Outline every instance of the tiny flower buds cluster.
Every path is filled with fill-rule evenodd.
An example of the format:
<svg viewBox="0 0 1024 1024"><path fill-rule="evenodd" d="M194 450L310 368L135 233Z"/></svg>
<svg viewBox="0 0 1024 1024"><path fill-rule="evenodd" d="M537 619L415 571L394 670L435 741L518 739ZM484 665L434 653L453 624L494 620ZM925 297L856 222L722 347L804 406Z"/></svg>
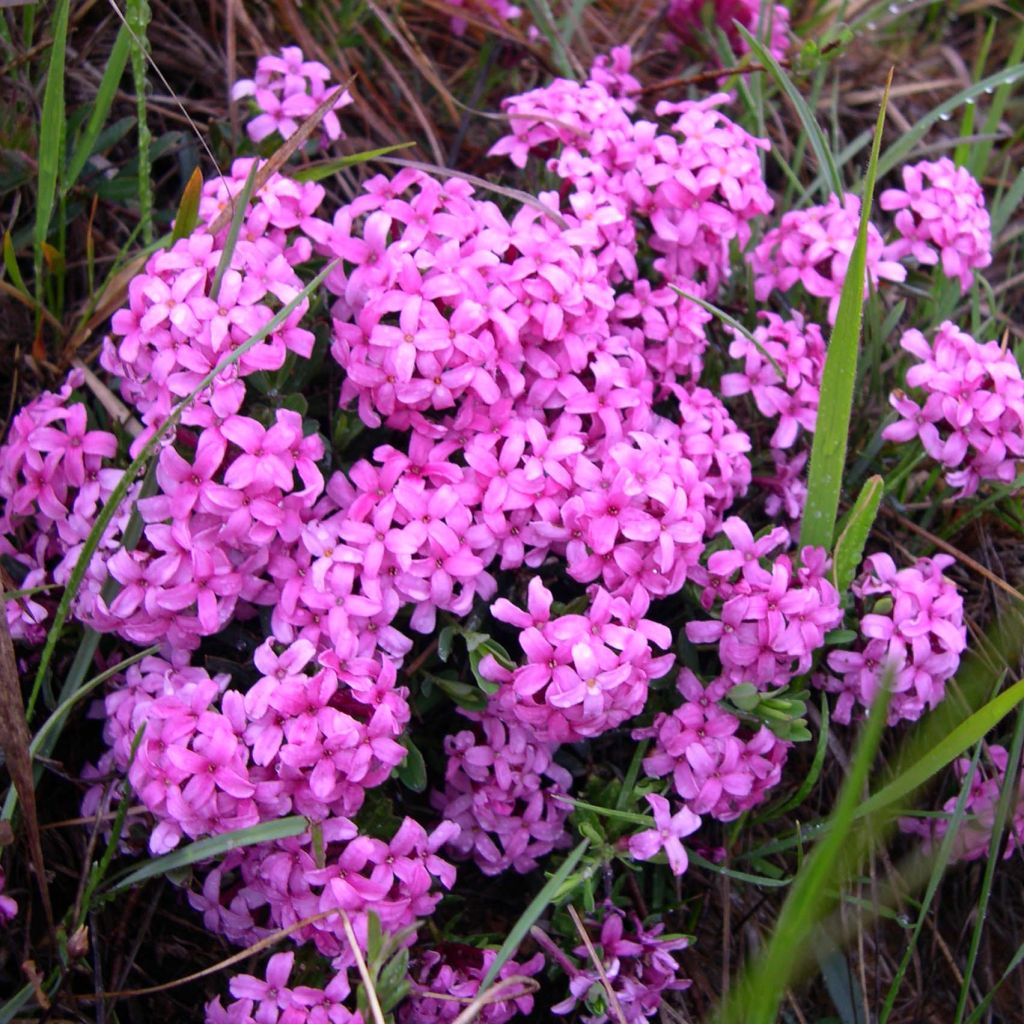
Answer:
<svg viewBox="0 0 1024 1024"><path fill-rule="evenodd" d="M907 385L925 395L923 405L899 390L889 399L901 418L882 433L890 441L905 442L918 437L928 455L946 467L946 481L964 497L974 495L982 481L1013 482L1024 454L1024 383L1016 357L993 340L982 345L947 320L940 326L932 344L917 330L906 331L899 344L919 361L907 371Z"/></svg>
<svg viewBox="0 0 1024 1024"><path fill-rule="evenodd" d="M925 267L940 263L945 276L960 281L961 290L966 291L972 283L975 270L989 266L992 261L992 243L990 219L981 187L969 171L946 157L934 162L925 161L903 167L902 174L905 188L885 190L878 200L883 210L896 211L894 222L900 238L889 247L889 253L896 258L912 257Z"/></svg>
<svg viewBox="0 0 1024 1024"><path fill-rule="evenodd" d="M735 53L740 54L749 51L749 46L735 28L736 21L756 37L763 36L770 51L776 59L783 59L788 48L789 10L782 4L773 5L756 0L717 0L712 6L715 23L726 35ZM670 0L666 15L671 31L690 46L703 35L702 13L708 6L704 0Z"/></svg>
<svg viewBox="0 0 1024 1024"><path fill-rule="evenodd" d="M671 776L675 792L694 815L708 815L720 821L730 821L762 803L768 790L778 784L790 744L779 739L764 725L754 730L719 704L732 686L727 680L719 680L705 688L690 670L683 669L676 684L684 699L684 704L671 713L659 713L651 727L633 731L634 739L653 739L652 751L643 762L644 773L653 779Z"/></svg>
<svg viewBox="0 0 1024 1024"><path fill-rule="evenodd" d="M642 591L636 591L632 603L595 587L587 614L551 615L552 595L537 576L530 581L527 611L521 610L502 597L491 606L494 617L520 629L519 640L528 662L510 671L497 663L490 654L481 661L481 673L502 685L496 704L505 720L523 722L543 741L559 743L597 736L643 710L649 682L665 674L674 659L672 655L654 657L651 646L669 649L672 638L667 627L643 618L649 604Z"/></svg>
<svg viewBox="0 0 1024 1024"><path fill-rule="evenodd" d="M850 192L841 200L833 194L825 205L790 211L783 215L779 226L768 231L748 258L755 276L755 295L759 302L766 300L773 291L786 293L799 283L808 295L828 300L828 322L835 323L841 292L859 229L861 200ZM892 257L875 225L869 225L866 260L865 298L869 286L877 288L880 280L905 281L906 269Z"/></svg>
<svg viewBox="0 0 1024 1024"><path fill-rule="evenodd" d="M849 722L855 704L869 709L883 681L891 673L889 722L918 719L925 710L935 707L944 696L944 684L955 674L966 642L962 600L954 584L942 574L955 560L947 555L918 559L913 566L898 570L890 555L876 554L865 559L865 569L852 587L862 613L858 624L859 640L855 650L832 651L827 664L835 675L824 680L826 689L840 694L833 717L840 722Z"/></svg>
<svg viewBox="0 0 1024 1024"><path fill-rule="evenodd" d="M523 874L535 869L539 858L567 842L565 823L572 805L558 798L571 788L571 774L553 761L554 746L535 740L533 732L516 723L505 724L492 713L485 713L478 722L483 737L468 729L445 738L447 760L445 792L435 794L433 802L448 820L454 821L462 830L450 848L462 856L471 855L484 874L497 874L511 868Z"/></svg>
<svg viewBox="0 0 1024 1024"><path fill-rule="evenodd" d="M458 1017L479 993L480 985L497 956L496 951L447 942L424 952L413 960L410 967L411 993L400 1006L397 1016L399 1024L449 1024ZM530 1014L535 1004L531 994L518 995L513 987L506 998L490 1001L483 1006L477 1018L483 1024L503 1024L517 1016ZM507 961L497 974L496 982L516 977L528 978L537 974L544 966L544 956L538 953L525 962ZM431 993L454 998L432 998Z"/></svg>
<svg viewBox="0 0 1024 1024"><path fill-rule="evenodd" d="M964 806L965 817L953 842L951 857L954 861L974 861L988 856L1001 795L1006 783L1009 754L1005 747L995 744L986 744L985 756L990 765L983 762L976 765ZM952 823L948 819L932 817L927 819L904 818L899 821L901 831L921 836L929 850L943 841ZM1008 859L1024 847L1024 798L1021 793L1021 776L1017 774L1017 799L1012 804L1007 826L1004 859ZM971 758L959 758L954 766L957 779L962 785L971 772ZM959 797L952 797L944 803L943 810L952 817L959 802Z"/></svg>
<svg viewBox="0 0 1024 1024"><path fill-rule="evenodd" d="M796 312L792 320L785 320L773 313L763 313L767 322L752 333L757 345L736 331L728 353L732 358L745 360L743 372L724 374L721 383L722 394L731 397L750 393L762 415L779 420L770 443L774 449L788 449L795 443L800 428L813 433L816 424L821 378L825 360L825 343L818 324L804 322L802 315Z"/></svg>
<svg viewBox="0 0 1024 1024"><path fill-rule="evenodd" d="M578 967L563 956L565 968L570 977L570 996L551 1008L553 1013L564 1016L580 1009L579 1019L586 1024L603 1024L619 1015L611 1015L605 985L611 986L626 1024L642 1024L657 1013L668 992L685 990L692 982L679 977L680 968L673 954L688 947L688 940L682 936L663 936L664 924L648 928L633 914L627 932L625 914L609 904L605 909L599 937L594 944L601 950L605 971L599 971L586 947L582 945L573 951L583 966Z"/></svg>
<svg viewBox="0 0 1024 1024"><path fill-rule="evenodd" d="M801 553L801 565L797 568L789 556L775 553L790 541L786 529L777 527L756 541L743 520L732 516L722 527L733 547L710 554L700 580L705 584L702 600L707 609L720 600L720 619L688 622L685 634L692 643L716 643L724 677L734 683L750 682L759 688L779 687L810 670L814 653L823 647L826 633L839 626L843 618L837 591L825 577L827 557L823 549L805 548ZM770 560L770 569L761 563Z"/></svg>
<svg viewBox="0 0 1024 1024"><path fill-rule="evenodd" d="M288 139L298 131L299 127L338 86L329 82L330 70L320 62L306 60L300 48L291 46L282 48L279 54L265 55L258 60L254 78L236 81L232 94L233 100L250 97L259 113L248 122L246 130L252 140L257 143L276 133L283 139ZM321 143L326 147L331 142L344 137L336 111L352 103L351 95L345 89L320 122Z"/></svg>

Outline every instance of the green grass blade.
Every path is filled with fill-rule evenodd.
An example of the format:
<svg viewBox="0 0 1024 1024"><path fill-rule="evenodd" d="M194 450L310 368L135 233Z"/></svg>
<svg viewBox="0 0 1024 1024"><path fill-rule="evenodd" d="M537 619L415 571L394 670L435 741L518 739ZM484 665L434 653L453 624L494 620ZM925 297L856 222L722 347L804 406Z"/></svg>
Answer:
<svg viewBox="0 0 1024 1024"><path fill-rule="evenodd" d="M833 557L833 582L841 598L846 594L856 575L870 531L874 523L884 491L884 482L881 476L876 475L866 481L856 502L848 515L836 541Z"/></svg>
<svg viewBox="0 0 1024 1024"><path fill-rule="evenodd" d="M825 137L814 115L786 72L761 41L739 23L734 21L734 26L745 40L755 56L763 65L794 108L817 160L820 171L825 179L822 190L826 197L830 192L842 198L844 191L841 177Z"/></svg>
<svg viewBox="0 0 1024 1024"><path fill-rule="evenodd" d="M892 76L890 71L878 116L862 202L860 227L843 286L835 326L829 343L821 386L818 417L813 441L808 478L808 489L801 529L800 546L808 545L831 549L845 464L863 313L867 239L884 120Z"/></svg>
<svg viewBox="0 0 1024 1024"><path fill-rule="evenodd" d="M885 808L907 796L961 755L986 735L1024 700L1024 678L990 701L959 724L932 746L917 760L864 802L856 813L861 818Z"/></svg>
<svg viewBox="0 0 1024 1024"><path fill-rule="evenodd" d="M256 178L260 169L260 161L254 160L249 173L238 196L234 200L234 206L228 232L223 250L211 284L210 298L216 302L224 275L229 267L234 254L243 221L251 200Z"/></svg>
<svg viewBox="0 0 1024 1024"><path fill-rule="evenodd" d="M1019 173L1011 186L994 207L991 216L991 224L993 237L1000 235L1012 216L1019 210L1024 199L1024 168Z"/></svg>
<svg viewBox="0 0 1024 1024"><path fill-rule="evenodd" d="M806 946L818 924L834 904L837 882L842 876L841 866L862 843L850 843L856 812L885 727L889 701L889 679L880 688L851 763L827 832L808 856L793 882L765 949L726 1000L717 1019L722 1024L774 1024L783 995L807 951Z"/></svg>
<svg viewBox="0 0 1024 1024"><path fill-rule="evenodd" d="M583 839L573 850L536 895L510 930L490 968L481 982L478 992L482 994L492 985L502 968L514 954L533 926L556 896L579 862L589 845L589 839Z"/></svg>
<svg viewBox="0 0 1024 1024"><path fill-rule="evenodd" d="M301 835L309 829L309 821L301 816L291 816L199 840L165 855L146 861L115 882L106 892L111 894L123 891L141 882L202 861L212 859L232 850L257 844Z"/></svg>
<svg viewBox="0 0 1024 1024"><path fill-rule="evenodd" d="M122 24L107 62L102 79L98 88L88 122L73 151L62 185L64 192L68 192L77 181L95 147L101 131L106 121L122 78L129 54L130 40L127 28Z"/></svg>
<svg viewBox="0 0 1024 1024"><path fill-rule="evenodd" d="M320 285L337 264L336 260L329 264L297 295L288 303L260 330L227 356L204 377L192 392L176 405L166 420L154 433L141 452L128 467L97 516L96 521L84 543L54 616L41 656L29 701L26 707L26 721L30 720L65 622L93 555L104 532L126 496L134 480L159 448L161 438L177 424L183 414L195 400L224 370L238 362L244 355L278 328Z"/></svg>
<svg viewBox="0 0 1024 1024"><path fill-rule="evenodd" d="M982 130L982 135L995 135L1004 116L1016 76L1005 81L996 88ZM969 169L976 178L980 178L987 172L993 144L992 140L985 140L972 148L967 165ZM1024 27L1018 34L1011 52L1006 61L1010 65L1019 65L1024 58Z"/></svg>
<svg viewBox="0 0 1024 1024"><path fill-rule="evenodd" d="M956 146L953 157L954 162L958 167L967 165L972 152L976 152L979 147L966 141L975 131L976 104L972 102L965 105L960 130L961 139ZM976 79L982 76L998 23L997 18L992 18L989 24L975 58L972 77ZM1020 55L1015 59L1011 59L1010 63L1020 62Z"/></svg>
<svg viewBox="0 0 1024 1024"><path fill-rule="evenodd" d="M290 177L302 182L317 182L329 177L343 169L376 159L416 145L414 142L403 142L372 150L365 151L328 160L311 163L291 173Z"/></svg>
<svg viewBox="0 0 1024 1024"><path fill-rule="evenodd" d="M980 741L975 748L970 768L964 780L946 833L940 845L914 927L886 997L879 1019L879 1024L887 1024L907 970L913 957L920 935L928 916L934 897L950 859L959 828L966 814L966 806L982 749Z"/></svg>
<svg viewBox="0 0 1024 1024"><path fill-rule="evenodd" d="M976 917L956 1010L955 1024L962 1024L985 925L995 872L1001 860L1002 839L1008 822L1019 801L1019 775L1022 748L1024 744L1024 709L1018 707L1018 716L992 830L981 890L976 907Z"/></svg>
<svg viewBox="0 0 1024 1024"><path fill-rule="evenodd" d="M197 166L190 177L183 191L174 222L173 230L171 234L172 244L178 240L192 234L199 222L199 208L203 184L202 174Z"/></svg>
<svg viewBox="0 0 1024 1024"><path fill-rule="evenodd" d="M69 0L58 0L53 20L53 37L43 101L38 150L38 180L34 237L37 298L41 299L43 248L52 218L63 149L63 135L65 127L65 72L66 48L69 13Z"/></svg>
<svg viewBox="0 0 1024 1024"><path fill-rule="evenodd" d="M1014 82L1024 74L1024 64L1018 63L1007 67L967 87L916 120L910 130L902 134L899 138L879 159L877 171L879 177L883 177L902 164L914 148L936 123L950 116L969 99L974 99L990 90Z"/></svg>
<svg viewBox="0 0 1024 1024"><path fill-rule="evenodd" d="M564 77L573 81L578 80L579 74L573 63L573 56L560 32L551 8L546 0L525 0L525 5L535 25L547 40L556 64Z"/></svg>

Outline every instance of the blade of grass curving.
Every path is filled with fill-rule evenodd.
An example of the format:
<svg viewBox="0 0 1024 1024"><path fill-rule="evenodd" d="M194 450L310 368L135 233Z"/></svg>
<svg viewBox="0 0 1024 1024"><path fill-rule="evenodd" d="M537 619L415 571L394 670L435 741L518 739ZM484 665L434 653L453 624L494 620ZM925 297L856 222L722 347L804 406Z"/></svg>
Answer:
<svg viewBox="0 0 1024 1024"><path fill-rule="evenodd" d="M376 149L369 150L332 159L311 163L291 173L293 179L304 182L317 182L329 177L343 169L376 159L407 148L415 147L416 142L403 142Z"/></svg>
<svg viewBox="0 0 1024 1024"><path fill-rule="evenodd" d="M542 32L550 47L557 65L564 78L574 81L579 79L582 69L575 66L574 57L561 34L550 6L546 0L524 0L535 26Z"/></svg>
<svg viewBox="0 0 1024 1024"><path fill-rule="evenodd" d="M879 1024L887 1024L919 940L920 934L927 919L934 897L951 857L954 843L966 813L967 802L982 749L980 741L975 747L970 768L962 784L955 807L935 860L925 893L918 910L917 919L889 989L879 1017Z"/></svg>
<svg viewBox="0 0 1024 1024"><path fill-rule="evenodd" d="M67 35L69 16L69 0L58 0L53 17L53 39L48 66L39 133L36 214L34 231L36 296L39 304L43 306L42 289L43 244L46 240L53 212L63 149L63 135L65 127L65 68Z"/></svg>
<svg viewBox="0 0 1024 1024"><path fill-rule="evenodd" d="M737 320L723 310L709 302L692 294L686 292L672 283L668 286L681 297L696 304L713 315L726 325L737 331L756 348L759 352L770 364L779 376L780 381L785 381L786 377L778 363L756 338L751 331Z"/></svg>
<svg viewBox="0 0 1024 1024"><path fill-rule="evenodd" d="M829 146L814 115L786 72L763 43L738 22L734 20L733 25L745 40L753 53L762 64L792 105L800 121L810 145L815 154L820 171L826 178L821 189L826 199L830 192L842 198L844 194L842 180Z"/></svg>
<svg viewBox="0 0 1024 1024"><path fill-rule="evenodd" d="M915 120L913 126L899 137L878 160L877 175L883 177L902 164L934 125L952 115L962 104L1004 84L1013 84L1024 72L1024 64L1018 63L1007 67L967 87Z"/></svg>
<svg viewBox="0 0 1024 1024"><path fill-rule="evenodd" d="M774 1024L782 997L799 963L800 954L818 924L831 909L835 901L834 892L841 862L857 844L849 844L857 808L885 727L890 695L890 679L884 679L875 699L830 820L831 827L808 856L796 875L765 949L727 997L715 1019L722 1024Z"/></svg>
<svg viewBox="0 0 1024 1024"><path fill-rule="evenodd" d="M1016 77L1005 81L995 89L982 130L982 135L995 135L1004 116ZM972 148L967 164L968 168L975 177L980 179L987 171L993 144L991 140L987 139ZM1019 65L1024 58L1024 27L1018 34L1006 62L1010 65ZM993 26L997 23L993 19Z"/></svg>
<svg viewBox="0 0 1024 1024"><path fill-rule="evenodd" d="M242 223L248 210L253 193L259 168L259 160L254 160L240 192L235 198L230 222L223 250L210 287L210 298L216 302L225 273L229 268L237 245Z"/></svg>
<svg viewBox="0 0 1024 1024"><path fill-rule="evenodd" d="M88 121L76 144L68 164L62 185L66 194L77 181L94 148L108 116L127 63L130 47L129 30L122 24L107 60L106 67L95 97Z"/></svg>
<svg viewBox="0 0 1024 1024"><path fill-rule="evenodd" d="M884 482L881 476L876 475L866 481L855 504L848 514L837 538L833 555L833 582L841 598L846 594L856 575L868 537L875 521L884 490Z"/></svg>
<svg viewBox="0 0 1024 1024"><path fill-rule="evenodd" d="M497 955L479 986L478 993L482 995L495 981L500 971L514 954L533 926L556 896L577 865L589 846L589 839L583 839L570 853L566 859L552 875L530 903L510 930Z"/></svg>
<svg viewBox="0 0 1024 1024"><path fill-rule="evenodd" d="M1017 721L1010 749L1006 772L1001 788L986 861L981 890L976 906L976 917L956 1010L955 1024L962 1024L976 966L996 869L1001 860L1001 850L1003 837L1008 822L1019 801L1019 775L1022 749L1024 745L1024 708L1018 708Z"/></svg>
<svg viewBox="0 0 1024 1024"><path fill-rule="evenodd" d="M136 477L157 450L164 435L173 428L196 399L224 370L238 362L246 353L276 330L320 285L339 262L335 259L322 269L310 283L278 312L269 322L207 373L192 392L178 403L128 467L97 516L96 521L85 541L58 606L43 649L26 712L26 718L29 722L71 606L102 536L127 494Z"/></svg>
<svg viewBox="0 0 1024 1024"><path fill-rule="evenodd" d="M154 237L152 216L153 198L151 174L150 147L152 136L148 124L146 95L147 87L147 61L149 54L148 29L151 18L150 0L126 0L125 17L129 35L130 56L135 94L138 138L138 195L143 239L146 244L152 243Z"/></svg>
<svg viewBox="0 0 1024 1024"><path fill-rule="evenodd" d="M141 882L202 861L212 859L235 849L300 835L309 829L309 822L305 817L293 815L200 840L165 855L146 861L118 879L103 892L112 894L126 890Z"/></svg>
<svg viewBox="0 0 1024 1024"><path fill-rule="evenodd" d="M986 735L1024 700L1024 678L978 709L927 749L925 753L862 804L856 813L856 818L863 818L884 808L907 796L961 755Z"/></svg>
<svg viewBox="0 0 1024 1024"><path fill-rule="evenodd" d="M868 230L883 126L893 74L890 70L881 102L862 201L860 226L843 285L835 326L830 340L822 377L818 417L813 442L808 475L808 490L801 527L800 545L831 549L845 465L863 312Z"/></svg>

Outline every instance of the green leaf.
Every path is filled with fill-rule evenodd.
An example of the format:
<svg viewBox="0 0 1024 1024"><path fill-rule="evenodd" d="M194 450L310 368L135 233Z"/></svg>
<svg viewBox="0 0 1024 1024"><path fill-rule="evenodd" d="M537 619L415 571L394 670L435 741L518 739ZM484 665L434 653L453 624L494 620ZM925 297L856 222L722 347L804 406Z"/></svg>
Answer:
<svg viewBox="0 0 1024 1024"><path fill-rule="evenodd" d="M461 707L471 711L482 711L486 709L488 700L487 695L478 686L474 686L446 676L424 673L422 674Z"/></svg>
<svg viewBox="0 0 1024 1024"><path fill-rule="evenodd" d="M254 160L249 173L238 196L234 198L234 204L229 228L224 247L210 287L210 298L216 302L224 275L229 267L236 247L242 224L251 199L256 177L260 168L260 161Z"/></svg>
<svg viewBox="0 0 1024 1024"><path fill-rule="evenodd" d="M889 680L885 680L872 706L868 721L851 762L827 832L804 862L794 880L765 948L747 972L729 992L717 1020L723 1024L774 1024L782 997L802 957L808 953L809 940L822 919L835 903L835 890L842 877L841 867L857 844L848 844L860 800L885 727L889 701Z"/></svg>
<svg viewBox="0 0 1024 1024"><path fill-rule="evenodd" d="M407 752L406 756L396 769L396 775L405 786L414 792L421 793L426 790L427 784L426 766L422 753L407 735L402 737L401 741Z"/></svg>
<svg viewBox="0 0 1024 1024"><path fill-rule="evenodd" d="M814 115L786 72L763 43L738 22L734 21L734 26L742 36L755 56L760 61L793 106L816 157L822 175L826 177L827 189L822 189L826 196L830 192L842 198L844 194L842 180L828 144Z"/></svg>
<svg viewBox="0 0 1024 1024"><path fill-rule="evenodd" d="M171 871L220 856L231 850L262 843L301 835L310 828L307 818L299 816L291 816L197 841L163 856L146 861L123 877L108 889L109 893L120 892L150 878L163 876Z"/></svg>
<svg viewBox="0 0 1024 1024"><path fill-rule="evenodd" d="M971 715L931 747L923 756L863 803L856 813L858 819L874 813L907 796L940 771L985 736L1024 699L1024 680L1020 680Z"/></svg>
<svg viewBox="0 0 1024 1024"><path fill-rule="evenodd" d="M855 504L849 513L836 541L833 556L833 582L841 597L846 594L854 579L861 562L866 542L875 520L884 490L884 482L881 476L876 475L866 481Z"/></svg>
<svg viewBox="0 0 1024 1024"><path fill-rule="evenodd" d="M404 142L376 149L348 155L333 159L309 164L291 173L291 177L301 182L317 182L335 174L340 170L385 156L396 151L415 146L415 142Z"/></svg>
<svg viewBox="0 0 1024 1024"><path fill-rule="evenodd" d="M68 192L77 181L88 160L96 150L97 141L108 116L128 59L130 44L128 29L122 24L106 62L106 66L92 106L88 122L76 144L68 166L63 184L64 192Z"/></svg>
<svg viewBox="0 0 1024 1024"><path fill-rule="evenodd" d="M196 166L184 189L179 204L172 232L172 244L182 238L186 238L192 234L199 222L199 207L202 191L203 181L200 169Z"/></svg>
<svg viewBox="0 0 1024 1024"><path fill-rule="evenodd" d="M13 286L27 297L29 293L17 262L15 251L10 231L4 231L3 242L3 260L6 272Z"/></svg>
<svg viewBox="0 0 1024 1024"><path fill-rule="evenodd" d="M39 134L38 165L38 180L34 239L36 250L37 277L42 264L42 244L46 239L53 212L58 178L63 150L63 135L65 124L65 68L67 35L69 15L69 0L58 0L52 22L53 41L50 53Z"/></svg>
<svg viewBox="0 0 1024 1024"><path fill-rule="evenodd" d="M566 859L552 875L530 903L512 927L480 985L477 993L482 994L491 986L504 966L515 953L531 928L553 901L585 853L589 845L589 840L583 839L571 852Z"/></svg>
<svg viewBox="0 0 1024 1024"><path fill-rule="evenodd" d="M799 545L831 549L846 456L863 312L867 239L883 127L891 80L891 72L879 111L862 203L860 226L841 293L836 322L829 345L821 383L819 407L808 476L808 487Z"/></svg>

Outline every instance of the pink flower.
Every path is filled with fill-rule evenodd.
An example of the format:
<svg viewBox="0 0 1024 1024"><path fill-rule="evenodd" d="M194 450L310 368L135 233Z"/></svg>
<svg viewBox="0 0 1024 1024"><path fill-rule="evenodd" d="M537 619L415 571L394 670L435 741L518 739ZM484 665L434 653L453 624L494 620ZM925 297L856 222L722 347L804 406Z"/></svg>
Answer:
<svg viewBox="0 0 1024 1024"><path fill-rule="evenodd" d="M668 800L656 794L649 794L646 798L654 813L656 828L633 835L629 841L629 852L639 860L648 860L663 850L667 856L671 870L677 877L686 872L688 861L681 839L697 830L701 823L700 818L685 806L673 815Z"/></svg>

